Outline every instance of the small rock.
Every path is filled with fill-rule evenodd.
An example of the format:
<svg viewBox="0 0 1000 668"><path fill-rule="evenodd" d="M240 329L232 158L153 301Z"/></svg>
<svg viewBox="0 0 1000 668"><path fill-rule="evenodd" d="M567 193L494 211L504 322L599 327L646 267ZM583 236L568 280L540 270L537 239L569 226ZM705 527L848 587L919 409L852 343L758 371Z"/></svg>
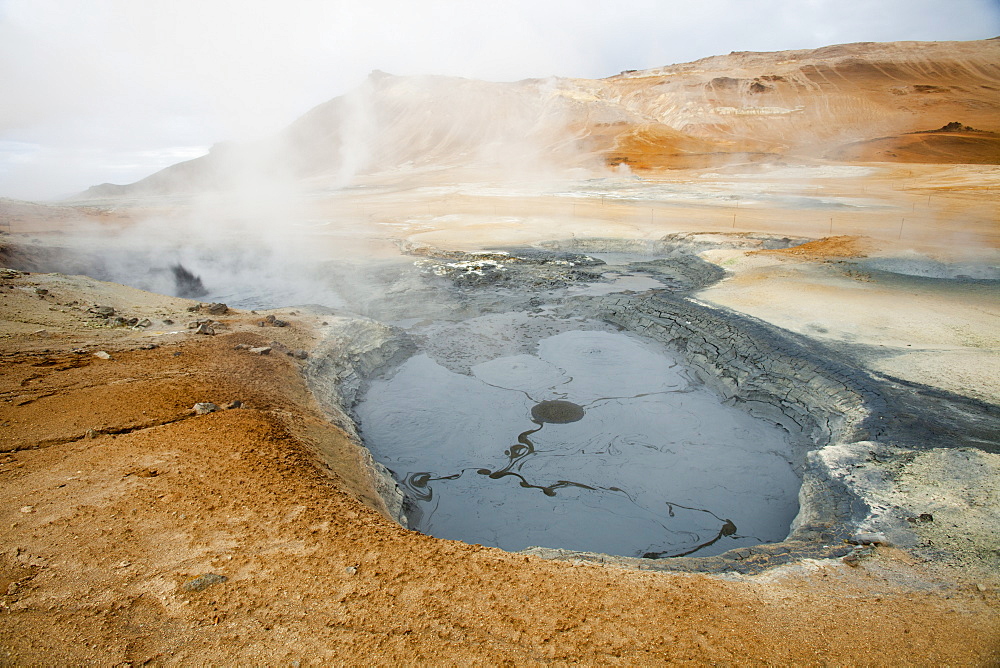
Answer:
<svg viewBox="0 0 1000 668"><path fill-rule="evenodd" d="M271 352L272 348L265 346L263 347L258 347L250 348L249 352L260 355L267 355Z"/></svg>
<svg viewBox="0 0 1000 668"><path fill-rule="evenodd" d="M219 408L216 404L209 402L200 402L195 404L193 408L193 412L198 415L202 415L214 412L219 410Z"/></svg>
<svg viewBox="0 0 1000 668"><path fill-rule="evenodd" d="M225 314L229 312L227 305L223 303L211 303L206 305L203 305L202 310L212 315L221 315Z"/></svg>
<svg viewBox="0 0 1000 668"><path fill-rule="evenodd" d="M157 477L159 474L158 469L146 468L136 472L135 475L139 477L146 478Z"/></svg>
<svg viewBox="0 0 1000 668"><path fill-rule="evenodd" d="M274 323L276 319L276 317L272 314L265 316L265 322L269 324Z"/></svg>
<svg viewBox="0 0 1000 668"><path fill-rule="evenodd" d="M173 325L174 323L174 321L170 319L165 319L161 322L166 325Z"/></svg>
<svg viewBox="0 0 1000 668"><path fill-rule="evenodd" d="M977 583L976 586L979 592L984 593L987 591L987 586L981 583Z"/></svg>
<svg viewBox="0 0 1000 668"><path fill-rule="evenodd" d="M34 507L30 505L27 505L20 508L20 512L23 513L28 514L34 512Z"/></svg>
<svg viewBox="0 0 1000 668"><path fill-rule="evenodd" d="M134 327L140 328L144 328L148 327L152 325L152 321L147 318L137 322Z"/></svg>
<svg viewBox="0 0 1000 668"><path fill-rule="evenodd" d="M234 345L234 350L247 350L251 348L250 344L241 343L239 344Z"/></svg>
<svg viewBox="0 0 1000 668"><path fill-rule="evenodd" d="M878 545L889 546L890 542L884 534L864 532L855 535L852 542L853 542L859 545Z"/></svg>
<svg viewBox="0 0 1000 668"><path fill-rule="evenodd" d="M356 574L358 569L357 566L349 566L345 568L345 572L349 575L353 575Z"/></svg>
<svg viewBox="0 0 1000 668"><path fill-rule="evenodd" d="M181 588L186 591L192 591L199 592L214 584L228 582L228 577L221 575L210 573L206 573L184 583Z"/></svg>
<svg viewBox="0 0 1000 668"><path fill-rule="evenodd" d="M243 407L243 402L239 400L234 400L225 405L225 409L229 410L232 409L237 409Z"/></svg>
<svg viewBox="0 0 1000 668"><path fill-rule="evenodd" d="M99 434L98 430L92 429L88 429L85 435L85 438L90 439L96 439Z"/></svg>
<svg viewBox="0 0 1000 668"><path fill-rule="evenodd" d="M139 322L138 318L133 317L126 320L125 321L126 326L135 327L138 323Z"/></svg>
<svg viewBox="0 0 1000 668"><path fill-rule="evenodd" d="M35 287L35 293L40 296L44 296L49 294L49 292L47 289Z"/></svg>
<svg viewBox="0 0 1000 668"><path fill-rule="evenodd" d="M196 334L209 335L215 335L215 331L213 327L204 323L197 326L194 333Z"/></svg>
<svg viewBox="0 0 1000 668"><path fill-rule="evenodd" d="M125 560L119 562L114 565L114 568L119 569L126 568L130 566L132 562Z"/></svg>
<svg viewBox="0 0 1000 668"><path fill-rule="evenodd" d="M92 354L93 356L101 359L107 360L111 360L111 356L108 352L104 351L98 351Z"/></svg>
<svg viewBox="0 0 1000 668"><path fill-rule="evenodd" d="M273 326L278 327L287 327L289 323L285 321L279 319L275 319L272 323Z"/></svg>
<svg viewBox="0 0 1000 668"><path fill-rule="evenodd" d="M40 329L33 332L33 335L44 336L48 334L48 331L44 329Z"/></svg>
<svg viewBox="0 0 1000 668"><path fill-rule="evenodd" d="M299 350L289 351L287 354L295 359L304 360L308 358L309 354L306 350L298 349Z"/></svg>
<svg viewBox="0 0 1000 668"><path fill-rule="evenodd" d="M191 306L186 309L189 312L196 312L200 309L199 308L200 305L194 305L196 306Z"/></svg>
<svg viewBox="0 0 1000 668"><path fill-rule="evenodd" d="M853 567L857 567L862 559L870 557L874 555L875 549L874 545L859 546L861 545L855 547L852 552L842 557L841 561L846 564Z"/></svg>
<svg viewBox="0 0 1000 668"><path fill-rule="evenodd" d="M108 306L96 306L92 308L91 307L90 312L94 313L102 317L112 317L115 313L115 308Z"/></svg>

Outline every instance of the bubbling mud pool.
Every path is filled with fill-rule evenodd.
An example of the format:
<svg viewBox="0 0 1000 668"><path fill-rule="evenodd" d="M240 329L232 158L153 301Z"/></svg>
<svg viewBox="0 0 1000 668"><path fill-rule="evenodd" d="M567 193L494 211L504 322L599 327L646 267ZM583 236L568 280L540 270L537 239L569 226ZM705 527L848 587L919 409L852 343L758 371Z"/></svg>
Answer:
<svg viewBox="0 0 1000 668"><path fill-rule="evenodd" d="M395 476L407 495L409 526L430 535L516 551L532 546L653 558L688 555L709 556L734 548L784 540L797 510L799 479L793 464L792 446L784 431L729 405L695 379L666 347L631 334L612 330L603 325L520 313L485 316L460 323L435 323L416 326L409 332L423 349L382 379L374 380L355 410L366 446Z"/></svg>

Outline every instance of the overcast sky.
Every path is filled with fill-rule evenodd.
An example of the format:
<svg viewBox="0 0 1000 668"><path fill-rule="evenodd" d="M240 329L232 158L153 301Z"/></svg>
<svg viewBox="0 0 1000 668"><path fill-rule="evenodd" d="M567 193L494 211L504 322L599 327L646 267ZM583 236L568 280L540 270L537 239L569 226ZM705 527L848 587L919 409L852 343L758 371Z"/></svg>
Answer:
<svg viewBox="0 0 1000 668"><path fill-rule="evenodd" d="M69 195L101 182L130 183L174 162L202 155L214 142L252 138L277 131L313 106L354 88L375 68L395 74L444 74L503 81L551 75L600 78L628 69L651 68L734 51L773 51L861 41L985 39L1000 34L999 0L493 0L272 0L0 0L0 197L40 199Z"/></svg>

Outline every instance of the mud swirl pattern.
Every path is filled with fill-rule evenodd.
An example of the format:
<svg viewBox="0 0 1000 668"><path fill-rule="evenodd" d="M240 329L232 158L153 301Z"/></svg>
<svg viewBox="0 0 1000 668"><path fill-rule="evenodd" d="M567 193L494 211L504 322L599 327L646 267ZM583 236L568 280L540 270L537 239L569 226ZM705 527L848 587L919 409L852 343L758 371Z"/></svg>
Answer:
<svg viewBox="0 0 1000 668"><path fill-rule="evenodd" d="M790 447L780 430L725 404L698 383L661 347L623 333L604 331L569 331L541 339L532 353L499 356L471 366L469 375L453 372L425 353L412 357L390 378L375 383L357 409L366 443L403 485L411 502L410 526L428 534L514 550L536 545L652 558L715 554L734 547L782 540L797 510L798 479L791 467Z"/></svg>

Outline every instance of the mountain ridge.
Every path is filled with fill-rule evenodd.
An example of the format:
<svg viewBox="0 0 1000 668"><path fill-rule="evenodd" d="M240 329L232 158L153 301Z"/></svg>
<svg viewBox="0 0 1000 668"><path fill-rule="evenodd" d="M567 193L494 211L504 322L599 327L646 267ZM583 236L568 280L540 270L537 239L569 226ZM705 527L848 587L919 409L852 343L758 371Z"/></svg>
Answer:
<svg viewBox="0 0 1000 668"><path fill-rule="evenodd" d="M988 133L1000 133L1000 39L966 42L865 42L777 52L738 52L644 70L625 71L602 79L548 77L511 82L490 82L438 75L396 76L375 70L359 88L313 107L269 140L248 144L218 144L208 155L168 167L128 186L105 184L89 189L82 198L171 194L228 188L252 178L300 180L335 188L349 184L354 176L403 167L478 168L506 170L627 167L638 172L715 167L723 164L787 159L1000 164L1000 142ZM975 127L986 133L942 140L931 130L952 123ZM913 133L929 133L923 146L913 150Z"/></svg>

